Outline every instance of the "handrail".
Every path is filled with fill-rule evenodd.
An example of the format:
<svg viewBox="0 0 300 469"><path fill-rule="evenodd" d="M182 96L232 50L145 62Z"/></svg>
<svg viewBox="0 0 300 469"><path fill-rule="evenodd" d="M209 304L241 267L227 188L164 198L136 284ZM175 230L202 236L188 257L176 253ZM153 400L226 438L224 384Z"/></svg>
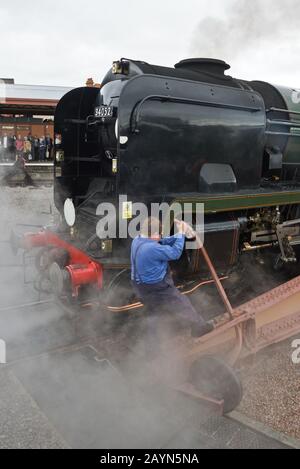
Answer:
<svg viewBox="0 0 300 469"><path fill-rule="evenodd" d="M299 127L300 129L300 122L290 121L277 121L275 120L267 119L267 123L271 125L293 127Z"/></svg>
<svg viewBox="0 0 300 469"><path fill-rule="evenodd" d="M298 134L289 133L285 132L276 132L269 131L265 132L266 135L283 136L293 137L298 138L300 137L300 133Z"/></svg>
<svg viewBox="0 0 300 469"><path fill-rule="evenodd" d="M273 107L272 107L268 109L267 108L266 113L275 112L279 112L291 114L298 115L300 115L300 111L295 111L284 109L277 108Z"/></svg>
<svg viewBox="0 0 300 469"><path fill-rule="evenodd" d="M140 120L140 116L143 105L148 101L157 101L178 103L195 105L212 107L224 109L229 109L242 111L253 112L257 112L261 111L261 108L255 107L250 107L231 104L215 103L207 101L192 99L176 97L168 95L148 95L138 103L133 110L132 115L133 116L135 111L136 111L134 123L131 123L131 133L139 133L138 125Z"/></svg>

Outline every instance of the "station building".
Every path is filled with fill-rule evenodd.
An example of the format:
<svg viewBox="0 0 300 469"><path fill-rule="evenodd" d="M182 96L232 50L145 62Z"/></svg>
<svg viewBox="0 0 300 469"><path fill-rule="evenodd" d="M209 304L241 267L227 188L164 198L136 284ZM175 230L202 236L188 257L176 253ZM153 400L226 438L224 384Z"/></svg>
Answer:
<svg viewBox="0 0 300 469"><path fill-rule="evenodd" d="M14 79L0 79L0 138L5 136L14 137L20 136L23 138L29 135L40 138L49 135L53 140L54 136L54 124L53 119L56 107L61 97L71 90L72 88L56 86L28 85L16 84Z"/></svg>

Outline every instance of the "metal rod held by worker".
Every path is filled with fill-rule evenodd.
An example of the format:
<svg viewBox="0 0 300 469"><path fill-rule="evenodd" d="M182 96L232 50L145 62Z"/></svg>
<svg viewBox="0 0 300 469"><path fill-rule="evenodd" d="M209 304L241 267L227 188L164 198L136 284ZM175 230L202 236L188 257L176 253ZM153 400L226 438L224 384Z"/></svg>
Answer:
<svg viewBox="0 0 300 469"><path fill-rule="evenodd" d="M232 320L234 316L233 317L234 310L224 289L217 273L207 252L202 242L197 233L195 233L197 242L200 250L211 273L213 279L216 285L217 289L226 308L231 318Z"/></svg>

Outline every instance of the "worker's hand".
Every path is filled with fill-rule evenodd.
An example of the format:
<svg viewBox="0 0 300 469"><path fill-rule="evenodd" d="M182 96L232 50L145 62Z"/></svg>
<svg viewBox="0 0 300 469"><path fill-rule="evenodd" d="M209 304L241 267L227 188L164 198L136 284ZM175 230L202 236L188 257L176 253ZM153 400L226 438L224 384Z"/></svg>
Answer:
<svg viewBox="0 0 300 469"><path fill-rule="evenodd" d="M179 220L175 219L174 222L176 226L177 230L179 234L184 234L184 229L183 222Z"/></svg>
<svg viewBox="0 0 300 469"><path fill-rule="evenodd" d="M176 219L174 220L179 234L182 234L186 236L190 239L196 238L195 237L195 233L192 227L188 224L183 221L181 221Z"/></svg>

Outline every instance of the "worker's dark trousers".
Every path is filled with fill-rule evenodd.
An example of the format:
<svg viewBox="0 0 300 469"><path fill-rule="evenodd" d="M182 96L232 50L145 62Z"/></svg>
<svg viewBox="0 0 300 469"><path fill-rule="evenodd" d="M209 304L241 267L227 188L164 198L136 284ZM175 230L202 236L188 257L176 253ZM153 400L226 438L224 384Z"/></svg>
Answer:
<svg viewBox="0 0 300 469"><path fill-rule="evenodd" d="M164 313L171 313L192 326L200 326L205 324L206 322L199 313L196 312L196 311L187 297L182 295L175 286L172 278L169 273L162 282L153 285L139 284L133 281L133 287L138 298L142 300L148 311L150 324L155 324L155 316L157 323L157 318Z"/></svg>

